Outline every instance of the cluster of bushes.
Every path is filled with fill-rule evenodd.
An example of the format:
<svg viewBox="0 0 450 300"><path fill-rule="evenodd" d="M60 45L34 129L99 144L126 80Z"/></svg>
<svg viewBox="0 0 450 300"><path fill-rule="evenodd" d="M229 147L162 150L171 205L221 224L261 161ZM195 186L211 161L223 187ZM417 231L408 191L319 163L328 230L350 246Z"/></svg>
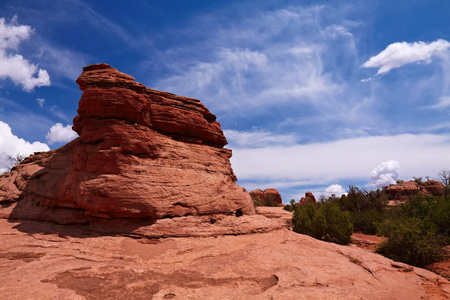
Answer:
<svg viewBox="0 0 450 300"><path fill-rule="evenodd" d="M421 267L443 259L444 255L443 246L450 244L450 197L443 196L435 197L416 195L398 207L393 207L386 210L386 217L384 222L377 223L377 234L387 237L387 240L379 245L377 252L390 258Z"/></svg>
<svg viewBox="0 0 450 300"><path fill-rule="evenodd" d="M442 196L425 196L418 194L399 206L389 207L387 195L385 189L370 191L351 186L347 194L340 197L333 196L326 199L322 198L316 205L311 203L300 205L293 200L284 208L293 212L293 230L299 233L306 234L319 239L340 244L348 244L351 240L352 230L369 234L376 234L388 238L377 247L377 252L395 260L418 266L424 266L440 260L444 257L442 247L450 243L450 197L447 193Z"/></svg>
<svg viewBox="0 0 450 300"><path fill-rule="evenodd" d="M307 203L303 205L292 205L294 207L293 221L292 219L293 229L296 232L309 235L315 238L330 242L341 244L347 244L351 242L351 236L353 232L353 226L350 219L350 214L347 212L341 211L335 203L329 202L325 202L320 205L316 205L311 203Z"/></svg>

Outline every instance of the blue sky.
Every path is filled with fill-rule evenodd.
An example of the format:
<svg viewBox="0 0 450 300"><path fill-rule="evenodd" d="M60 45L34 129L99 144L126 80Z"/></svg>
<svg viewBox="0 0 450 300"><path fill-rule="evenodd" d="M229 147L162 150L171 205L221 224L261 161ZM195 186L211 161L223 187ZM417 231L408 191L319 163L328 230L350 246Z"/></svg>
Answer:
<svg viewBox="0 0 450 300"><path fill-rule="evenodd" d="M308 189L316 195L345 192L349 184L370 188L389 184L399 178L406 180L414 176L435 178L441 170L450 168L450 1L210 1L7 1L0 2L0 169L5 167L5 156L57 148L77 136L70 129L81 93L75 81L85 65L104 62L130 75L149 87L199 99L218 117L233 152L232 165L241 185L248 190L278 188L285 202L302 197Z"/></svg>

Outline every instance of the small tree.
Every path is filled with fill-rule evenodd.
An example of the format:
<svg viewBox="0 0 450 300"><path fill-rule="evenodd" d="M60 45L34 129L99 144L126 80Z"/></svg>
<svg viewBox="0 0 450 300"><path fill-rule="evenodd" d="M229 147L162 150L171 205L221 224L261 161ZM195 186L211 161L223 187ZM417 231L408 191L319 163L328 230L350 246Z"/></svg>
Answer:
<svg viewBox="0 0 450 300"><path fill-rule="evenodd" d="M7 160L11 162L7 168L8 172L15 166L21 163L27 156L22 154L16 154L16 156L7 155Z"/></svg>
<svg viewBox="0 0 450 300"><path fill-rule="evenodd" d="M311 203L307 203L303 205L295 205L297 206L294 211L292 222L293 226L293 230L298 233L305 234L312 236L313 234L313 224L315 217L317 213L317 209L315 205Z"/></svg>
<svg viewBox="0 0 450 300"><path fill-rule="evenodd" d="M313 237L326 241L341 244L347 244L351 242L351 236L353 232L353 225L350 218L350 214L347 212L341 211L337 205L333 203L326 202L317 212L313 221Z"/></svg>
<svg viewBox="0 0 450 300"><path fill-rule="evenodd" d="M450 170L443 170L438 174L438 178L441 183L445 186L449 186L450 184Z"/></svg>

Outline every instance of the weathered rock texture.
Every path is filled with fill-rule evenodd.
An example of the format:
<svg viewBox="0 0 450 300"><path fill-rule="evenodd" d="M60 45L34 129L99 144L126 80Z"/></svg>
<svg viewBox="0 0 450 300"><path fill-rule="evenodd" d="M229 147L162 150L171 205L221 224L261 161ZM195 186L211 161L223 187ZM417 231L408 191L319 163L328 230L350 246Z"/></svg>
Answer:
<svg viewBox="0 0 450 300"><path fill-rule="evenodd" d="M223 148L227 141L214 115L198 100L150 89L134 81L133 77L120 72L106 64L86 66L77 81L83 91L73 129L79 134L78 138L59 149L29 157L9 174L0 179L0 202L4 202L3 209L0 213L4 217L20 219L50 220L60 223L89 223L104 219L139 219L151 224L165 218L183 217L187 224L197 223L187 216L201 216L213 223L230 216L253 215L255 211L250 195L238 185L230 164L231 150Z"/></svg>
<svg viewBox="0 0 450 300"><path fill-rule="evenodd" d="M282 199L280 194L277 189L272 188L268 188L263 191L259 189L254 190L250 192L250 194L254 202L256 202L267 205L274 204L282 205Z"/></svg>
<svg viewBox="0 0 450 300"><path fill-rule="evenodd" d="M196 238L141 239L124 236L98 236L91 232L88 226L57 225L43 222L28 221L17 223L0 220L0 295L3 300L20 299L238 299L405 299L446 299L450 292L448 281L434 273L393 261L359 248L328 243L284 229L258 234Z"/></svg>
<svg viewBox="0 0 450 300"><path fill-rule="evenodd" d="M433 196L440 196L444 194L444 185L440 182L436 180L429 180L424 182L423 181L420 185L420 188L423 193Z"/></svg>
<svg viewBox="0 0 450 300"><path fill-rule="evenodd" d="M302 197L299 202L299 204L304 205L302 204L310 203L315 204L317 203L315 197L312 193L308 191L308 192L305 193L305 197Z"/></svg>
<svg viewBox="0 0 450 300"><path fill-rule="evenodd" d="M444 194L444 188L443 184L438 181L434 180L428 180L419 184L413 181L402 182L397 184L393 184L386 189L390 201L391 199L390 205L394 205L408 200L408 198L417 194L435 196L439 196Z"/></svg>

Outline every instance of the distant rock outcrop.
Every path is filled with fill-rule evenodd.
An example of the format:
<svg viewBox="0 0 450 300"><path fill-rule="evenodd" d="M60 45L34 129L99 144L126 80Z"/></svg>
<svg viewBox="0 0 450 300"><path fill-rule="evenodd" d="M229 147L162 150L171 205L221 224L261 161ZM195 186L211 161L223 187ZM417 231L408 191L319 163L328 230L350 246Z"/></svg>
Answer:
<svg viewBox="0 0 450 300"><path fill-rule="evenodd" d="M443 195L444 191L444 185L438 181L434 180L429 180L419 184L413 181L402 182L389 186L386 190L390 201L391 201L390 205L395 205L395 203L399 203L403 202L407 200L412 196L417 194L435 196Z"/></svg>
<svg viewBox="0 0 450 300"><path fill-rule="evenodd" d="M271 206L276 204L281 205L282 205L282 199L280 194L277 189L272 188L268 188L263 191L259 189L254 190L250 192L250 194L254 202L259 203L263 205L267 205Z"/></svg>
<svg viewBox="0 0 450 300"><path fill-rule="evenodd" d="M0 216L19 219L49 220L59 223L88 223L98 220L120 219L124 220L137 219L151 223L167 218L184 217L189 219L187 223L193 226L202 218L214 223L225 218L255 214L255 208L248 193L235 183L236 179L230 164L231 150L223 148L227 141L215 117L199 100L150 89L137 82L133 78L105 64L86 66L77 81L83 91L73 129L80 135L77 139L56 150L30 156L20 165L13 168L12 172L0 179L0 202L7 203L0 211ZM200 216L197 221L190 220L189 216ZM182 228L181 221L177 219L177 226Z"/></svg>
<svg viewBox="0 0 450 300"><path fill-rule="evenodd" d="M440 196L444 194L444 185L440 182L436 180L429 180L424 182L423 181L420 185L420 188L423 192L432 196Z"/></svg>
<svg viewBox="0 0 450 300"><path fill-rule="evenodd" d="M301 205L308 203L317 204L315 197L310 191L309 191L305 193L305 197L302 197L299 202L300 206Z"/></svg>

